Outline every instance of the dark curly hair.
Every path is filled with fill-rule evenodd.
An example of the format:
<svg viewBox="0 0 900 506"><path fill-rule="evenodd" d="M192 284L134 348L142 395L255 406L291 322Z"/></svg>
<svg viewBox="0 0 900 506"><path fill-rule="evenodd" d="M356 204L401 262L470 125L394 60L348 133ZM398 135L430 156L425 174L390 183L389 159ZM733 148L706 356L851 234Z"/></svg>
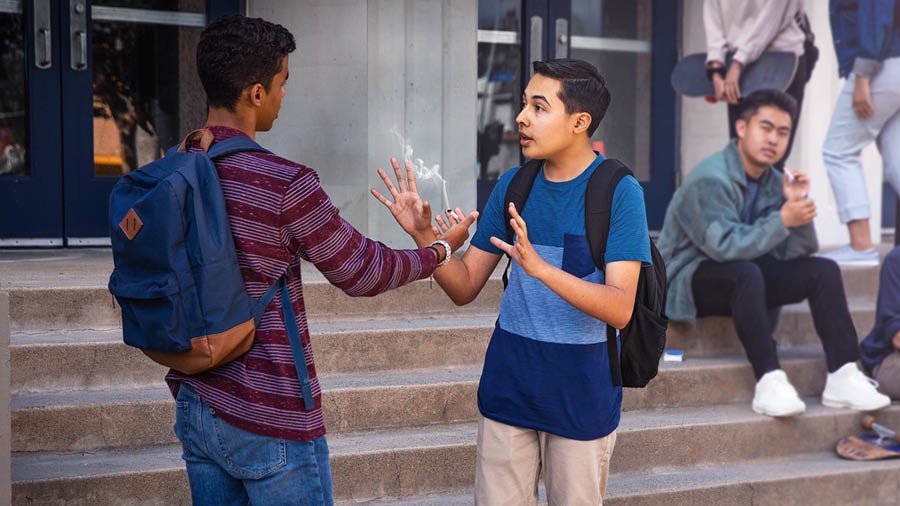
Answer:
<svg viewBox="0 0 900 506"><path fill-rule="evenodd" d="M296 49L294 37L285 27L261 19L233 15L218 18L203 31L197 49L197 69L210 107L225 108L233 112L242 91L258 82L268 91L276 74L280 72L283 58Z"/></svg>
<svg viewBox="0 0 900 506"><path fill-rule="evenodd" d="M605 115L611 100L610 93L602 76L596 67L585 61L574 59L557 59L544 61L536 61L532 63L535 73L561 81L560 99L565 105L567 115L587 111L591 116L592 120L587 132L588 136L592 136Z"/></svg>

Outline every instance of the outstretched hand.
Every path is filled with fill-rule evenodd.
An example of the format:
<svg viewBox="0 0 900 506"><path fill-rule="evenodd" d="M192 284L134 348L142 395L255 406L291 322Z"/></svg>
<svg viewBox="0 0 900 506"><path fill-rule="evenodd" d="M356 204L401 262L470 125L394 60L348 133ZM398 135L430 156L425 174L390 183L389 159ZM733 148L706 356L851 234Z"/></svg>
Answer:
<svg viewBox="0 0 900 506"><path fill-rule="evenodd" d="M503 251L522 267L528 275L537 278L541 272L549 266L539 255L528 240L526 223L517 211L514 204L510 202L509 207L509 211L511 218L510 222L515 236L515 245L510 244L496 237L491 237L491 243L495 246Z"/></svg>
<svg viewBox="0 0 900 506"><path fill-rule="evenodd" d="M474 223L478 216L478 212L474 211L465 216L459 207L453 210L448 209L445 211L446 221L440 214L436 216L435 220L437 223L433 230L437 238L445 240L449 243L453 251L457 251L465 242L469 236L469 227Z"/></svg>
<svg viewBox="0 0 900 506"><path fill-rule="evenodd" d="M431 218L431 208L427 201L422 200L419 194L415 179L415 174L411 162L406 159L405 166L405 174L401 171L397 157L392 157L390 162L397 180L397 187L383 169L379 167L377 171L394 201L392 201L372 187L371 192L374 197L388 208L399 225L415 239L432 233Z"/></svg>

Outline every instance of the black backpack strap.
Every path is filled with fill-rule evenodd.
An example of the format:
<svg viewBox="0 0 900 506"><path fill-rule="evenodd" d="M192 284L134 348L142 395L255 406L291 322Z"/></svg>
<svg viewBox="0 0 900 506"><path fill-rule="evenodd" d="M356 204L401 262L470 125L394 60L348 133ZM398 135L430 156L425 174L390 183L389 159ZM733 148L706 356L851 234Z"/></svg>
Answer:
<svg viewBox="0 0 900 506"><path fill-rule="evenodd" d="M613 159L605 159L595 170L589 180L585 193L585 230L591 254L596 266L605 273L605 251L610 226L611 210L612 202L615 190L622 178L632 174L629 168L620 161ZM616 329L607 323L607 349L614 386L622 386L622 379Z"/></svg>
<svg viewBox="0 0 900 506"><path fill-rule="evenodd" d="M542 167L543 161L531 159L524 164L512 178L506 191L503 210L506 233L506 242L512 244L514 240L514 233L510 224L511 216L508 211L510 203L514 203L517 210L521 215L523 210L531 189L536 178ZM508 286L508 273L511 263L511 257L507 256L509 260L502 276L504 289Z"/></svg>

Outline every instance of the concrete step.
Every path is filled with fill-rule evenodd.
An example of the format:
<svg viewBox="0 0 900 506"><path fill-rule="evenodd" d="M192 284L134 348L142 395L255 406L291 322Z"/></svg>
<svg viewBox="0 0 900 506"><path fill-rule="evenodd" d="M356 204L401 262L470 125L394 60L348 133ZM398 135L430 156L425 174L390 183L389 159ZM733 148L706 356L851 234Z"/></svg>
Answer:
<svg viewBox="0 0 900 506"><path fill-rule="evenodd" d="M499 275L492 276L479 296L471 303L462 307L456 306L437 285L429 280L421 280L374 297L350 297L329 283L320 275L313 274L308 267L304 269L304 298L309 321L326 321L357 317L412 315L432 315L436 316L497 313L502 292L502 282ZM106 287L108 272L103 279L97 279L84 286L8 286L4 289L10 293L10 325L13 332L86 329L104 329L121 327L120 309Z"/></svg>
<svg viewBox="0 0 900 506"><path fill-rule="evenodd" d="M744 504L718 501L680 502L695 493L732 494L734 487L768 481L774 476L794 476L797 480L815 478L817 467L840 467L842 473L859 464L847 467L829 452L838 438L859 431L860 413L823 408L811 402L807 415L789 420L777 420L753 414L747 405L661 411L624 416L611 465L616 477L610 481L610 497L634 498L645 497L658 501L657 494L668 494L668 504ZM471 488L474 471L475 423L433 427L334 434L329 437L336 498L362 500L383 497L406 497L448 493ZM39 503L89 504L88 497L96 504L124 504L128 502L109 502L111 498L127 498L133 502L139 491L131 491L135 484L144 485L150 476L165 477L167 485L159 488L159 495L170 504L184 504L184 475L178 445L86 453L64 454L13 454L14 504L25 504L25 496ZM880 420L895 427L900 418L900 408L895 406L880 414ZM798 455L817 454L807 472L799 472ZM774 474L765 474L778 458L784 470ZM894 474L900 466L889 464ZM745 473L729 472L729 467Z"/></svg>
<svg viewBox="0 0 900 506"><path fill-rule="evenodd" d="M824 506L884 506L897 504L896 476L900 471L900 461L853 462L840 459L830 452L795 455L790 458L762 459L734 465L710 467L703 466L686 468L657 470L651 473L631 474L611 473L604 505L617 506L661 506L684 505L749 506L806 506L813 504ZM466 490L443 495L339 501L337 506L474 506L473 491ZM539 505L547 505L542 486Z"/></svg>
<svg viewBox="0 0 900 506"><path fill-rule="evenodd" d="M176 442L172 429L174 421L174 402L160 374L154 383L132 388L79 390L65 389L49 391L16 393L12 400L12 417L13 451L86 451L127 446L167 444ZM476 420L476 393L481 366L468 366L324 375L320 379L324 393L325 421L329 433L434 425ZM710 359L700 358L677 364L664 363L659 375L646 389L626 389L623 404L625 412L671 407L702 406L740 402L748 405L752 398L754 381L747 362L740 356ZM822 354L814 350L787 352L783 365L801 395L819 395L823 387L825 375Z"/></svg>
<svg viewBox="0 0 900 506"><path fill-rule="evenodd" d="M730 317L705 317L699 319L694 326L681 322L670 322L667 334L667 347L684 349L688 355L713 356L724 353L738 353L743 351ZM813 320L806 302L784 307L774 335L780 349L820 345L820 341L814 327ZM875 312L875 288L871 299L850 299L849 304L850 312L859 341L866 336L874 324Z"/></svg>
<svg viewBox="0 0 900 506"><path fill-rule="evenodd" d="M106 289L109 274L113 268L109 249L86 250L5 252L0 260L0 288L10 293L11 331L66 329L101 329L119 327L121 313ZM496 313L502 291L501 272L506 263L502 262L482 293L473 303L461 308L454 305L439 287L423 280L373 298L351 298L329 284L311 264L303 263L304 289L310 320L331 320L352 316L430 314L437 315L479 313ZM842 268L847 296L851 299L874 300L878 281L878 269L871 267ZM868 328L871 322L867 321L856 325Z"/></svg>
<svg viewBox="0 0 900 506"><path fill-rule="evenodd" d="M322 374L431 368L436 367L481 365L497 314L471 314L467 315L381 318L346 318L342 320L310 322L310 329L318 369ZM12 390L20 392L84 388L88 389L133 387L158 381L165 373L165 368L154 363L138 351L123 344L120 329L99 330L21 331L13 333L11 340ZM698 325L696 338L692 329L673 324L669 333L669 347L685 349L687 359L744 354L729 318L705 318ZM784 351L809 348L818 350L821 346L807 309L801 306L785 308L778 334L780 348ZM871 320L875 316L872 303L858 303L851 308L857 321Z"/></svg>
<svg viewBox="0 0 900 506"><path fill-rule="evenodd" d="M497 316L473 314L464 316L379 319L347 319L335 322L312 322L310 328L317 369L322 374L347 372L378 371L454 366L480 366ZM14 392L34 392L65 389L127 388L158 382L165 374L167 369L155 363L137 350L124 344L120 329L94 330L15 332L11 338L11 387Z"/></svg>
<svg viewBox="0 0 900 506"><path fill-rule="evenodd" d="M14 393L88 389L111 389L133 388L162 381L167 369L151 360L138 350L123 343L121 329L100 330L73 330L26 333L18 332L11 336L10 354L11 358L11 388Z"/></svg>

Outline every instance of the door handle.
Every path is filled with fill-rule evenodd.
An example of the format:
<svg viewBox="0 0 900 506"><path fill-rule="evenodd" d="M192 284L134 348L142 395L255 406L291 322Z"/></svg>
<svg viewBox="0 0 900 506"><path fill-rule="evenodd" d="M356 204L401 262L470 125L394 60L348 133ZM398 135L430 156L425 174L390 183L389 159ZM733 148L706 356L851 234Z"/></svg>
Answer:
<svg viewBox="0 0 900 506"><path fill-rule="evenodd" d="M71 49L70 52L70 65L73 70L80 71L86 70L88 65L87 56L87 8L85 0L70 0L69 5L70 24L69 31Z"/></svg>
<svg viewBox="0 0 900 506"><path fill-rule="evenodd" d="M530 40L530 50L529 57L531 62L527 62L529 67L529 76L533 76L534 71L530 63L536 61L542 61L543 59L542 53L543 39L543 19L539 16L532 16L530 20L531 21Z"/></svg>
<svg viewBox="0 0 900 506"><path fill-rule="evenodd" d="M564 18L558 18L555 23L556 34L555 41L556 39L555 48L555 58L568 58L568 20Z"/></svg>
<svg viewBox="0 0 900 506"><path fill-rule="evenodd" d="M47 69L51 67L52 63L52 46L50 22L50 0L35 0L34 7L33 27L35 54L35 66L40 69Z"/></svg>

